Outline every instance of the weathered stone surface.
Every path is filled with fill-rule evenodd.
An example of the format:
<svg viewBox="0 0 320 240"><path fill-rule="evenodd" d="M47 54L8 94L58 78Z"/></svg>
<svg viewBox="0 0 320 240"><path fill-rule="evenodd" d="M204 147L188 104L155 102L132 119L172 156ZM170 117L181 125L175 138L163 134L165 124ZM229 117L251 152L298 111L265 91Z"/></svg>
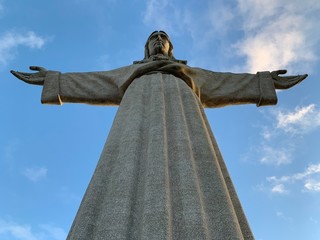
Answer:
<svg viewBox="0 0 320 240"><path fill-rule="evenodd" d="M247 103L275 102L276 98L271 78L265 73L263 78L258 75L236 75L215 73L200 69L187 68L189 73L195 79L193 85L197 84L198 75L205 83L206 89L216 89L211 96L199 85L193 89L199 89L202 98L196 95L192 88L183 80L165 72L157 72L158 62L130 66L109 72L56 74L56 72L48 72L43 92L43 102L47 102L47 87L52 104L58 101L98 103L104 98L108 102L113 98L115 103L122 97L120 106L96 170L84 197L68 238L73 239L153 239L243 239L252 239L253 237L228 173L204 113L202 105L207 104L225 105L230 102ZM122 75L132 76L146 68L150 71L128 84ZM128 86L124 95L118 96L123 93L118 86ZM103 88L109 85L113 86L107 92ZM56 100L52 98L52 92L57 92ZM57 81L60 89L54 91ZM111 95L112 88L116 91ZM235 81L241 81L238 85ZM174 63L181 68L180 64ZM259 83L266 80L264 84Z"/></svg>
<svg viewBox="0 0 320 240"><path fill-rule="evenodd" d="M123 98L98 165L91 181L69 235L69 239L207 239L243 239L242 225L246 239L253 238L240 205L234 205L232 200L238 201L234 192L229 190L232 184L225 168L221 169L220 163L222 159L199 101L197 97L183 81L169 74L155 73L140 77L130 85Z"/></svg>
<svg viewBox="0 0 320 240"><path fill-rule="evenodd" d="M187 66L186 61L176 60L172 52L173 47L167 35L163 32L153 32L148 39L145 50L145 58L132 65L109 71L81 73L62 73L55 71L48 71L41 67L29 67L39 72L33 74L12 71L13 75L30 84L43 85L42 103L55 104L71 102L105 105L120 105L111 130L94 174L91 180L67 239L74 240L123 239L181 239L185 240L210 239L220 240L229 239L254 239L224 162L205 115L202 107L220 107L228 105L254 103L258 106L277 104L275 88L285 89L291 87L305 79L307 75L298 76L280 77L286 71L262 72L250 74L219 73Z"/></svg>

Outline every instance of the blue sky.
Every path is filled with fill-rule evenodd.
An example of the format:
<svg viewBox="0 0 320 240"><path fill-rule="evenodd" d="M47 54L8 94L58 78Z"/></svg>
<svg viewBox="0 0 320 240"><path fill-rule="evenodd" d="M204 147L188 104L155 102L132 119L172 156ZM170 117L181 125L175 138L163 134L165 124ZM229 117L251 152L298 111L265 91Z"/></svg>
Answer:
<svg viewBox="0 0 320 240"><path fill-rule="evenodd" d="M278 92L278 105L258 108L254 105L239 106L205 110L233 180L256 239L261 240L306 239L313 240L320 239L320 123L319 42L320 2L316 0L272 0L268 1L252 0L213 0L209 1L187 0L134 0L130 1L112 0L46 0L0 0L0 78L1 82L0 169L0 239L39 240L58 240L65 239L98 159L117 109L116 107L100 107L77 104L66 104L61 106L40 105L41 87L28 85L16 79L8 72L12 69L27 72L30 65L37 65L63 72L106 70L128 65L143 58L143 49L146 39L153 30L163 29L169 34L174 45L175 56L179 59L187 59L189 65L218 71L245 72L285 69L291 74L309 74L308 80L289 90Z"/></svg>

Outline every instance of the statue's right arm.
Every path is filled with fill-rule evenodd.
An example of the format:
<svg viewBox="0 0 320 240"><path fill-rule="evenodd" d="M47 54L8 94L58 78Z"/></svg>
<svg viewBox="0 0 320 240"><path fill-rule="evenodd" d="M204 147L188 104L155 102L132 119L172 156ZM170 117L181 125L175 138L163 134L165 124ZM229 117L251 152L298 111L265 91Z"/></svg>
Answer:
<svg viewBox="0 0 320 240"><path fill-rule="evenodd" d="M124 93L123 87L131 75L132 71L130 67L124 67L117 69L107 71L95 72L75 72L63 73L56 71L51 71L41 67L31 66L30 69L38 72L33 73L20 72L16 71L10 71L14 76L23 81L30 84L43 86L42 91L41 102L45 104L56 104L60 105L64 103L83 103L97 105L118 105L120 102Z"/></svg>
<svg viewBox="0 0 320 240"><path fill-rule="evenodd" d="M11 71L12 74L19 79L29 84L39 85L43 85L44 83L47 72L47 71L45 68L37 66L29 66L30 70L37 71L36 73L30 73L20 72L12 70Z"/></svg>

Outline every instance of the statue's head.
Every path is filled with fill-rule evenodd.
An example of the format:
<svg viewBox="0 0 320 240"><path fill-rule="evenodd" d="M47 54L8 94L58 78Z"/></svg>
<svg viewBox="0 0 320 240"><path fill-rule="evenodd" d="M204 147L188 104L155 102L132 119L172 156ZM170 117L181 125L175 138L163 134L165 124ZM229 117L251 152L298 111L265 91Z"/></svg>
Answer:
<svg viewBox="0 0 320 240"><path fill-rule="evenodd" d="M173 45L170 40L169 36L163 31L154 31L148 38L145 45L144 59L139 61L134 61L134 64L144 63L149 61L162 59L166 58L168 60L181 63L183 64L187 64L186 60L176 60L173 54ZM164 55L164 58L156 56L159 54ZM150 57L155 56L155 58Z"/></svg>
<svg viewBox="0 0 320 240"><path fill-rule="evenodd" d="M154 31L148 38L146 43L145 46L145 54L144 59L148 59L150 56L160 54L167 56L170 58L174 59L173 52L173 46L168 35L163 31Z"/></svg>

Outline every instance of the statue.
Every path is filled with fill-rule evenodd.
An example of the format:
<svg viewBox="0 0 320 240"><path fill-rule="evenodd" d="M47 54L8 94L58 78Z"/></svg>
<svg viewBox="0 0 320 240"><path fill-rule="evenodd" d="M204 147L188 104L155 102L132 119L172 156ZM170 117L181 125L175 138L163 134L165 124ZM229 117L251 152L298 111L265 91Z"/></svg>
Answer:
<svg viewBox="0 0 320 240"><path fill-rule="evenodd" d="M41 101L46 104L83 103L98 105L120 105L99 161L76 216L67 239L79 240L98 239L223 239L254 239L223 159L204 112L203 107L220 107L228 105L254 103L259 106L276 104L277 100L275 89L287 89L304 80L308 75L288 76L280 76L285 70L247 74L221 73L188 66L185 61L176 59L173 55L173 46L167 34L162 31L155 31L149 37L145 46L145 56L143 60L134 62L134 64L109 71L74 73L62 73L35 66L29 67L37 73L27 73L11 71L14 76L28 83L43 86Z"/></svg>

